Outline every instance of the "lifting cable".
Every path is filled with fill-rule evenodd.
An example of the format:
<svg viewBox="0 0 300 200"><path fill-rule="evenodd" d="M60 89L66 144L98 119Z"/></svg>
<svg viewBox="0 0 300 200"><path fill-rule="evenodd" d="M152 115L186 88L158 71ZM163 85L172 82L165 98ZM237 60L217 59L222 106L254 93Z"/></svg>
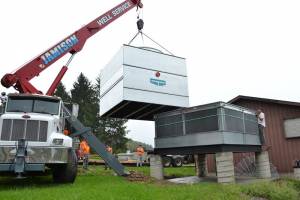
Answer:
<svg viewBox="0 0 300 200"><path fill-rule="evenodd" d="M137 23L136 21L138 31L135 35L130 41L128 44L129 45L136 39L138 35L141 35L141 37L144 45L144 38L143 36L147 37L148 39L154 43L167 52L172 55L175 55L172 53L163 46L157 42L149 36L143 32L144 22L142 18L143 18L143 14L143 12L139 11L142 9L137 9ZM140 17L140 13L142 16L142 17Z"/></svg>
<svg viewBox="0 0 300 200"><path fill-rule="evenodd" d="M149 39L150 39L150 40L161 48L168 52L170 54L174 56L174 54L161 45L149 36L144 33L141 34L145 36Z"/></svg>

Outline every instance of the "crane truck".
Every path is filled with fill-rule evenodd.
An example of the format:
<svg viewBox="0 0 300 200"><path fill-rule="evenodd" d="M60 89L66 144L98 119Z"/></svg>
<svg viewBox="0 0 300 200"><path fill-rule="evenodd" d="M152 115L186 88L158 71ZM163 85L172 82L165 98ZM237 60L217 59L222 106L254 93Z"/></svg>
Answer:
<svg viewBox="0 0 300 200"><path fill-rule="evenodd" d="M140 0L126 0L73 33L19 68L13 73L5 74L1 80L1 84L7 88L14 87L19 93L8 94L3 103L0 116L0 174L12 174L18 177L22 177L27 174L40 172L42 173L49 169L52 171L54 181L60 183L73 183L77 174L77 159L74 150L74 139L79 137L86 140L92 149L99 154L106 163L119 175L126 175L124 168L115 157L105 151L105 145L94 136L90 128L84 126L71 112L60 98L53 96L54 91L62 79L67 70L70 63L75 55L82 50L86 41L91 37L130 10L134 8L141 9L143 5ZM65 66L63 66L46 93L44 94L29 82L30 80L37 76L58 60L68 54L72 55ZM69 126L69 134L66 134L65 128Z"/></svg>

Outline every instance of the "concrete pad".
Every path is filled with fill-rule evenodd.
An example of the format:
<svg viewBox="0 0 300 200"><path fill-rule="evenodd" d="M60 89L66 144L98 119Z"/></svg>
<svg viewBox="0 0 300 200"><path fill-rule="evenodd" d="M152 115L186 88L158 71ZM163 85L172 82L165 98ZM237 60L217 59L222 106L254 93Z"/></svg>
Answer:
<svg viewBox="0 0 300 200"><path fill-rule="evenodd" d="M218 183L218 180L216 176L212 174L210 174L206 177L202 177L200 178L196 176L183 177L179 178L169 179L167 181L172 183L179 184L190 184L209 183ZM247 184L259 182L264 181L270 181L274 179L264 179L264 180L254 177L235 177L235 183L238 184Z"/></svg>
<svg viewBox="0 0 300 200"><path fill-rule="evenodd" d="M194 184L199 183L204 181L204 179L202 178L197 177L199 176L192 176L188 177L184 177L180 178L169 179L168 181L173 183L180 184Z"/></svg>

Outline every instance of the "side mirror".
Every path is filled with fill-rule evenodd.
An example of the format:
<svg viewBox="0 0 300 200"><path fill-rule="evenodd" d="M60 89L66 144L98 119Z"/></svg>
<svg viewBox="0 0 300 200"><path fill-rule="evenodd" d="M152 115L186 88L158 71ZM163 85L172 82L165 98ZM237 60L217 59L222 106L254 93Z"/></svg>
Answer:
<svg viewBox="0 0 300 200"><path fill-rule="evenodd" d="M72 115L76 117L77 118L78 117L79 109L79 105L77 104L72 104Z"/></svg>
<svg viewBox="0 0 300 200"><path fill-rule="evenodd" d="M76 118L78 117L79 109L79 105L75 103L74 104L70 103L64 103L64 105L68 111L69 114L73 114L71 115L76 117Z"/></svg>

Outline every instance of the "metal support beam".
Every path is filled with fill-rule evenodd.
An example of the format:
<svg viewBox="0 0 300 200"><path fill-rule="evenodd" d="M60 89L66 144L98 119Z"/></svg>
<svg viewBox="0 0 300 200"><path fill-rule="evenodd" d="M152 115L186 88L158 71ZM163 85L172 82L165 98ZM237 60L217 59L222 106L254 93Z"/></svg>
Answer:
<svg viewBox="0 0 300 200"><path fill-rule="evenodd" d="M194 146L190 147L162 148L156 148L154 149L154 153L162 155L169 155L167 154L174 155L179 155L198 154L210 154L220 152L232 152L236 153L249 152L260 152L261 150L261 146L257 145L211 145L207 146Z"/></svg>
<svg viewBox="0 0 300 200"><path fill-rule="evenodd" d="M64 111L69 117L65 118L75 130L76 132L70 135L70 137L78 137L78 136L82 137L87 140L88 143L91 148L107 163L107 165L111 167L118 175L123 176L127 175L124 170L124 166L120 164L120 162L111 154L106 151L106 148L104 144L92 133L91 129L86 127L75 117L70 114L71 112L65 107L64 106Z"/></svg>

